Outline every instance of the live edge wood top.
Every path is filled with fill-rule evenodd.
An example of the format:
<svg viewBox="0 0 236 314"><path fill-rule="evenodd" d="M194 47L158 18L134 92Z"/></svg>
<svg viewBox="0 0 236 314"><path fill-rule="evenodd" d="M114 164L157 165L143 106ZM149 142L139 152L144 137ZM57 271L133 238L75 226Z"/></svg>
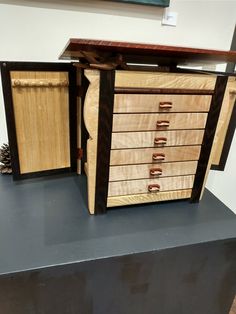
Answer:
<svg viewBox="0 0 236 314"><path fill-rule="evenodd" d="M125 68L127 63L143 63L148 64L171 65L169 64L178 65L176 64L182 65L192 63L212 63L231 62L236 63L236 51L224 51L218 50L200 49L184 47L166 46L162 45L137 43L121 42L99 40L87 39L76 39L72 38L68 42L60 57L62 59L79 60L83 64L94 65L112 63Z"/></svg>

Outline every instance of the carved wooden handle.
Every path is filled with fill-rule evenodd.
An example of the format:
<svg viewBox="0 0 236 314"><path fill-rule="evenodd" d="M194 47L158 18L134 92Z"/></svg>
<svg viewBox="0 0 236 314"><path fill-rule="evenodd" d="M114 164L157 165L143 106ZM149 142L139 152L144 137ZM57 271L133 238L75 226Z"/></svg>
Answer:
<svg viewBox="0 0 236 314"><path fill-rule="evenodd" d="M160 185L158 184L150 184L152 185L148 185L148 191L154 193L152 192L156 193L154 192L159 192L160 190Z"/></svg>
<svg viewBox="0 0 236 314"><path fill-rule="evenodd" d="M165 160L165 154L161 153L155 153L152 155L152 159L155 161L161 161Z"/></svg>
<svg viewBox="0 0 236 314"><path fill-rule="evenodd" d="M69 83L67 80L51 79L53 80L43 79L13 79L11 80L12 84L12 87L52 87L66 87L70 84Z"/></svg>
<svg viewBox="0 0 236 314"><path fill-rule="evenodd" d="M154 144L159 145L163 145L167 143L167 138L163 137L156 137L154 140Z"/></svg>
<svg viewBox="0 0 236 314"><path fill-rule="evenodd" d="M150 171L150 175L153 176L158 176L162 175L162 169L160 168L151 168Z"/></svg>
<svg viewBox="0 0 236 314"><path fill-rule="evenodd" d="M162 109L171 109L172 107L172 102L160 102L159 104L159 108Z"/></svg>
<svg viewBox="0 0 236 314"><path fill-rule="evenodd" d="M160 120L162 121L157 121L156 124L157 127L169 127L170 123L169 121L165 120Z"/></svg>

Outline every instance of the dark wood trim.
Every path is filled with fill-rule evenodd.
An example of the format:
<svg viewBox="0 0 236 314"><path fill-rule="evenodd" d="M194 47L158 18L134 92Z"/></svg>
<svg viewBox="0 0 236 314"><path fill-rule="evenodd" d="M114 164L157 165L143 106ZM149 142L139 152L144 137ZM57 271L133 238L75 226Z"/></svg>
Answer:
<svg viewBox="0 0 236 314"><path fill-rule="evenodd" d="M123 87L115 87L115 94L175 94L186 95L184 94L193 95L212 95L214 92L214 90L210 90L200 89L199 90L193 89L176 89L160 88L141 88Z"/></svg>
<svg viewBox="0 0 236 314"><path fill-rule="evenodd" d="M70 151L71 169L72 173L77 171L77 95L76 68L72 65L71 64L68 72L69 78L69 117L70 137Z"/></svg>
<svg viewBox="0 0 236 314"><path fill-rule="evenodd" d="M233 138L236 126L236 101L233 109L230 119L222 150L220 159L219 164L215 165L213 164L211 167L212 170L224 171L226 164L230 148ZM235 70L236 63L229 62L231 63L228 63L226 68L226 72L231 73L230 76L235 76L236 74L236 73L232 74ZM236 49L236 25L235 28L231 46L231 50L235 51Z"/></svg>
<svg viewBox="0 0 236 314"><path fill-rule="evenodd" d="M11 83L10 72L9 63L5 62L1 63L1 71L2 85L4 101L5 110L7 126L9 144L11 156L11 160L13 175L13 179L17 179L20 174L20 168L18 150L16 132L15 118L13 106L13 99L12 94Z"/></svg>
<svg viewBox="0 0 236 314"><path fill-rule="evenodd" d="M17 181L27 179L42 177L59 174L67 174L71 172L71 168L69 167L65 168L61 168L49 170L34 172L26 173L22 174L14 175L14 180Z"/></svg>
<svg viewBox="0 0 236 314"><path fill-rule="evenodd" d="M21 178L35 177L50 174L72 171L76 171L77 167L77 119L76 115L77 111L76 100L76 75L74 67L68 63L53 63L31 62L0 62L5 109L9 142L12 159L13 179L19 180ZM11 71L33 71L68 72L70 85L69 88L69 106L70 128L70 143L71 165L69 168L58 169L25 174L20 174L20 168L18 151L16 129L12 94L10 74Z"/></svg>
<svg viewBox="0 0 236 314"><path fill-rule="evenodd" d="M97 159L96 174L96 181L95 204L95 214L102 213L106 212L108 191L109 173L110 156L111 142L113 117L114 95L115 71L111 70L112 71L100 71L100 81L99 104L98 131Z"/></svg>
<svg viewBox="0 0 236 314"><path fill-rule="evenodd" d="M211 105L207 120L203 139L202 148L200 154L199 160L196 173L192 192L191 199L192 202L197 202L199 201L205 177L213 142L219 116L224 95L226 86L227 85L228 77L218 76L216 81L215 90L214 95L213 93Z"/></svg>

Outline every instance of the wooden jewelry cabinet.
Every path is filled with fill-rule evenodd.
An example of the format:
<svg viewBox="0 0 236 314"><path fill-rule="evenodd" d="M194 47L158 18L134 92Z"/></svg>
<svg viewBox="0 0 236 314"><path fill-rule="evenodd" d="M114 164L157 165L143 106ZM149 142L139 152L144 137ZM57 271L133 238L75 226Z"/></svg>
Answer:
<svg viewBox="0 0 236 314"><path fill-rule="evenodd" d="M100 41L81 39L71 39L66 46L60 58L72 60L71 64L1 62L1 68L9 141L12 155L14 178L18 179L38 175L69 171L85 172L87 176L89 213L93 214L105 212L107 207L182 199L189 199L192 203L201 200L208 172L211 167L219 169L224 167L234 130L236 87L235 74L182 68L177 66L187 64L196 65L209 63L236 62L236 52L217 51L165 46Z"/></svg>

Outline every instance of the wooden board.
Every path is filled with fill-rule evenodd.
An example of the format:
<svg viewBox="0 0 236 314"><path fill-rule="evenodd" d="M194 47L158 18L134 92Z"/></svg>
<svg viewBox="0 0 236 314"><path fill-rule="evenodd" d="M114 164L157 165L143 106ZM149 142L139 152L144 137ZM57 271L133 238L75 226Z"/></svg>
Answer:
<svg viewBox="0 0 236 314"><path fill-rule="evenodd" d="M125 195L121 196L116 196L108 197L107 202L107 207L112 207L130 205L148 203L153 202L157 202L173 200L182 199L186 199L191 197L192 190L190 189L185 189L187 190L170 191L166 192L162 192L155 194L146 193L142 194Z"/></svg>
<svg viewBox="0 0 236 314"><path fill-rule="evenodd" d="M64 72L23 71L11 71L11 77L13 85L12 91L16 130L20 169L21 174L70 167L70 147L69 124L69 105L68 82L68 74ZM59 82L59 84L38 86L33 83L42 81L45 82ZM20 84L15 86L14 80L32 82L31 86L26 84L25 86Z"/></svg>
<svg viewBox="0 0 236 314"><path fill-rule="evenodd" d="M162 163L161 165L151 164L130 165L118 166L111 166L110 168L109 181L116 181L129 180L142 179L153 178L159 176L154 173L160 173L160 177L172 176L187 175L195 174L197 166L197 161L190 161L188 162L182 162Z"/></svg>
<svg viewBox="0 0 236 314"><path fill-rule="evenodd" d="M116 94L115 97L114 109L114 113L131 113L154 112L205 112L209 111L211 99L211 95L150 95L140 94ZM161 108L160 103L170 103L171 108Z"/></svg>
<svg viewBox="0 0 236 314"><path fill-rule="evenodd" d="M111 165L139 164L144 163L154 163L153 159L153 154L164 154L164 158L163 162L186 161L191 161L198 160L201 148L201 146L183 146L175 147L153 148L135 149L113 150L111 151L110 164ZM154 164L158 164L163 163L158 161Z"/></svg>
<svg viewBox="0 0 236 314"><path fill-rule="evenodd" d="M153 114L113 114L113 132L139 131L160 130L166 130L189 129L204 129L206 123L207 117L207 113L165 113ZM161 121L167 121L168 126L157 126L157 124L161 124Z"/></svg>
<svg viewBox="0 0 236 314"><path fill-rule="evenodd" d="M99 71L95 70L86 70L85 74L90 83L88 90L86 94L84 106L84 122L87 130L89 134L89 138L87 142L87 161L86 166L88 193L88 205L90 214L94 214L95 210L95 201L96 179L97 155L97 145L98 123L99 99L99 91L100 75Z"/></svg>
<svg viewBox="0 0 236 314"><path fill-rule="evenodd" d="M192 74L164 73L156 72L134 71L121 71L117 70L116 72L115 87L138 88L158 88L181 89L192 89L201 90L199 89L208 90L214 90L216 79L216 75L208 76L210 75Z"/></svg>
<svg viewBox="0 0 236 314"><path fill-rule="evenodd" d="M201 145L203 137L204 130L179 130L177 131L164 131L142 132L132 132L112 133L112 149L135 148L153 147L168 146L193 145Z"/></svg>
<svg viewBox="0 0 236 314"><path fill-rule="evenodd" d="M120 42L110 41L79 38L71 38L66 45L59 59L79 59L81 63L111 63L115 61L115 64L123 62L144 63L149 63L157 62L155 63L174 64L199 63L201 64L207 62L215 64L218 62L236 62L236 51L224 51L183 47L167 46L154 44L142 43Z"/></svg>
<svg viewBox="0 0 236 314"><path fill-rule="evenodd" d="M190 175L188 176L166 177L163 178L149 179L134 180L124 181L110 182L108 190L108 196L114 196L134 194L148 193L148 189L150 185L160 185L160 192L185 189L191 189L193 185L194 179L194 175ZM151 195L153 192L150 192ZM160 193L158 192L154 192L155 193Z"/></svg>

